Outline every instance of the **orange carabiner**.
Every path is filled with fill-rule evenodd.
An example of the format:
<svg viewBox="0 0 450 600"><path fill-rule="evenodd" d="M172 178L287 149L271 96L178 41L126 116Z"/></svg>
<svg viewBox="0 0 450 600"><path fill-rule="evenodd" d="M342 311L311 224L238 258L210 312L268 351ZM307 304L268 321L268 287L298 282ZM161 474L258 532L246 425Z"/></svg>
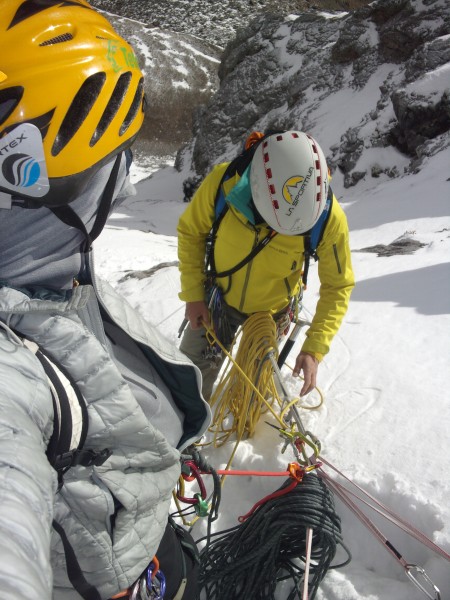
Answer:
<svg viewBox="0 0 450 600"><path fill-rule="evenodd" d="M293 462L288 464L287 472L288 471L289 472L289 476L293 479L300 483L303 479L306 470L297 463Z"/></svg>

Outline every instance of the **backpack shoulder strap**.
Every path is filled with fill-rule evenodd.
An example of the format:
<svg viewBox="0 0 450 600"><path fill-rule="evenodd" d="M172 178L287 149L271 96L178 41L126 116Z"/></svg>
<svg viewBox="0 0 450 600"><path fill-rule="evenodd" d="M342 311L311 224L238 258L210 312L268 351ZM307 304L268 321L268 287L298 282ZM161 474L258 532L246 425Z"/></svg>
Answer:
<svg viewBox="0 0 450 600"><path fill-rule="evenodd" d="M88 583L80 566L78 560L71 544L63 527L55 520L53 520L52 526L60 537L62 542L65 556L67 573L69 580L74 588L84 600L101 600L100 594L95 587Z"/></svg>
<svg viewBox="0 0 450 600"><path fill-rule="evenodd" d="M99 451L83 449L88 429L88 413L85 401L75 381L61 364L44 350L35 342L23 337L20 333L14 332L26 348L32 352L41 364L47 378L52 397L54 415L53 430L46 452L49 462L58 474L58 491L63 484L63 476L71 466L78 465L88 466L95 465L101 465L113 453L107 449ZM52 524L54 529L60 537L63 545L68 577L74 588L84 600L101 600L101 596L96 588L88 583L82 571L77 558L62 525L54 519Z"/></svg>
<svg viewBox="0 0 450 600"><path fill-rule="evenodd" d="M88 233L82 220L74 210L70 204L66 205L51 207L49 208L57 218L67 225L75 228L82 232L85 238L83 249L85 253L91 250L93 241L97 238L103 229L110 212L114 196L115 188L120 168L122 153L119 153L116 158L109 177L103 192L92 230ZM130 155L127 156L126 161L130 160Z"/></svg>
<svg viewBox="0 0 450 600"><path fill-rule="evenodd" d="M221 218L222 214L228 207L223 187L224 183L236 175L242 176L242 175L250 163L252 159L258 143L257 143L249 148L244 150L241 154L234 158L228 165L219 183L216 194L214 203L215 209L215 222Z"/></svg>
<svg viewBox="0 0 450 600"><path fill-rule="evenodd" d="M331 187L329 187L327 199L323 210L317 222L309 232L303 236L304 238L304 268L302 276L302 280L304 287L306 287L310 261L311 256L316 262L319 258L316 251L322 239L326 225L330 217L333 200L333 193Z"/></svg>
<svg viewBox="0 0 450 600"><path fill-rule="evenodd" d="M207 239L206 262L206 268L212 274L217 275L215 267L214 256L214 247L219 227L229 207L225 195L223 187L224 183L236 175L242 176L242 175L249 165L257 148L267 135L257 132L249 136L250 144L246 144L245 149L229 163L220 181L217 189L214 203L215 211L215 218L209 235ZM244 266L256 254L252 254L230 271L235 272ZM232 273L228 271L220 274L220 276L230 275ZM263 248L274 235L264 242Z"/></svg>
<svg viewBox="0 0 450 600"><path fill-rule="evenodd" d="M75 465L91 466L103 464L112 453L108 448L100 451L84 448L88 427L88 414L86 404L77 384L63 366L34 342L25 338L21 337L24 346L32 351L44 369L52 396L54 415L53 431L47 447L47 458L58 474L59 488L63 483L63 476L69 468Z"/></svg>

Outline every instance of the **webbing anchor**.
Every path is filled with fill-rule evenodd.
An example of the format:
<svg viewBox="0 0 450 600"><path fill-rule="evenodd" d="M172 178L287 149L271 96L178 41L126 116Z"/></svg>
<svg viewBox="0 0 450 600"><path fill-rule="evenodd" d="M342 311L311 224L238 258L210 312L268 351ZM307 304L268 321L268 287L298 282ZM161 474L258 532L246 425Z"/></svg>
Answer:
<svg viewBox="0 0 450 600"><path fill-rule="evenodd" d="M405 569L406 573L409 578L416 586L419 589L431 600L441 600L440 590L437 587L428 576L423 568L417 565L413 564L406 564ZM413 572L416 571L419 576L423 579L425 583L431 591L428 591Z"/></svg>

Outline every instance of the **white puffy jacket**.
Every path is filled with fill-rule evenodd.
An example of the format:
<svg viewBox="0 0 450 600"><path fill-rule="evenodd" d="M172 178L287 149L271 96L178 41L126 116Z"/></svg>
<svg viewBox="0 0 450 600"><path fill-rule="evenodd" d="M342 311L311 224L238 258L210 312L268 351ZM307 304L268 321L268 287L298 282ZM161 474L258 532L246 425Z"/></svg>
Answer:
<svg viewBox="0 0 450 600"><path fill-rule="evenodd" d="M68 579L61 539L51 527L54 518L63 526L87 580L98 589L103 600L129 586L141 573L155 553L166 524L171 494L180 472L179 451L201 435L209 424L210 412L200 395L200 372L152 328L107 283L99 281L60 294L40 289L29 292L0 286L0 599L29 600L79 600ZM85 447L112 450L112 456L100 467L73 466L65 476L63 488L58 493L56 473L49 464L45 452L53 427L53 410L48 381L36 356L19 342L13 332L34 341L62 364L76 382L87 404L89 419L89 429ZM118 367L104 332L104 322L115 328L148 359L150 371L163 381L166 396L156 393L154 401L142 406ZM176 449L153 423L171 423L183 433Z"/></svg>

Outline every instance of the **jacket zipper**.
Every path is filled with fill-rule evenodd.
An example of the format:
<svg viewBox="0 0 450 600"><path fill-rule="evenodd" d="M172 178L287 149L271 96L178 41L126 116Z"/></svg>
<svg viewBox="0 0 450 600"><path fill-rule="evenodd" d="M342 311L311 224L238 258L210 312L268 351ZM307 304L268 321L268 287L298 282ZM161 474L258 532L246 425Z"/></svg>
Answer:
<svg viewBox="0 0 450 600"><path fill-rule="evenodd" d="M284 282L287 290L287 294L288 298L291 298L292 294L292 292L291 287L287 278L284 278Z"/></svg>
<svg viewBox="0 0 450 600"><path fill-rule="evenodd" d="M333 250L337 266L338 272L340 275L342 272L342 270L340 262L336 244L333 244Z"/></svg>
<svg viewBox="0 0 450 600"><path fill-rule="evenodd" d="M239 306L239 311L244 313L243 308L245 302L246 294L247 290L253 263L253 258L248 264L246 270L245 278ZM259 231L254 227L255 236L253 245L252 250L254 249L259 242Z"/></svg>

